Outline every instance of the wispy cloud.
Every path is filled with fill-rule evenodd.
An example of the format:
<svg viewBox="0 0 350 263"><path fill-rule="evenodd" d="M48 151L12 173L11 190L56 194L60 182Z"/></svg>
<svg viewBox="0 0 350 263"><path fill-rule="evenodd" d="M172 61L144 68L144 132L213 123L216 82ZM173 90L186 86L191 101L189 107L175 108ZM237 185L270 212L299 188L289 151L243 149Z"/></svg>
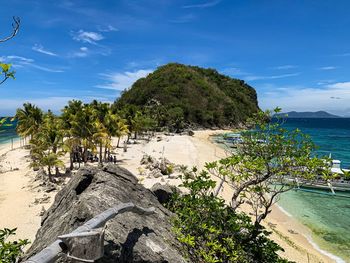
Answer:
<svg viewBox="0 0 350 263"><path fill-rule="evenodd" d="M119 30L115 27L111 25L106 25L108 26L97 26L98 31L103 32L110 32L117 31Z"/></svg>
<svg viewBox="0 0 350 263"><path fill-rule="evenodd" d="M131 61L127 63L125 68L129 70L139 68L154 68L159 66L164 63L163 60L164 59L158 58L157 59L143 60Z"/></svg>
<svg viewBox="0 0 350 263"><path fill-rule="evenodd" d="M89 49L86 47L80 47L79 50L74 52L69 55L69 57L74 57L83 58L88 56L89 54Z"/></svg>
<svg viewBox="0 0 350 263"><path fill-rule="evenodd" d="M133 83L137 80L143 77L145 77L149 74L153 72L153 69L142 69L137 71L129 72L119 72L111 73L105 74L107 73L101 73L100 75L106 82L106 83L95 86L98 88L114 90L121 91L126 89L132 86Z"/></svg>
<svg viewBox="0 0 350 263"><path fill-rule="evenodd" d="M44 47L43 46L39 44L35 44L32 48L32 50L37 51L37 52L51 56L58 56L57 54L51 51L44 49Z"/></svg>
<svg viewBox="0 0 350 263"><path fill-rule="evenodd" d="M105 38L102 35L102 34L95 32L90 32L82 30L77 31L79 32L72 32L72 36L74 40L85 43L93 44L97 44L97 42Z"/></svg>
<svg viewBox="0 0 350 263"><path fill-rule="evenodd" d="M193 14L185 14L187 15L180 16L176 18L169 20L169 22L174 23L182 24L183 23L188 23L196 19L196 16Z"/></svg>
<svg viewBox="0 0 350 263"><path fill-rule="evenodd" d="M268 76L260 76L250 75L245 77L245 80L249 81L262 80L267 80L278 79L292 77L300 75L300 73L291 73L287 74L276 75Z"/></svg>
<svg viewBox="0 0 350 263"><path fill-rule="evenodd" d="M241 76L250 75L250 74L244 71L239 68L235 67L229 67L231 68L227 68L223 70L222 69L222 73L227 74L234 76Z"/></svg>
<svg viewBox="0 0 350 263"><path fill-rule="evenodd" d="M285 111L290 111L294 110L301 111L313 111L324 110L344 116L350 116L350 109L347 102L350 100L350 82L339 82L337 83L329 84L324 86L315 88L300 86L292 86L278 87L274 85L270 85L264 88L265 92L259 92L259 97L260 105L263 109L272 108L279 106ZM337 102L333 101L337 99Z"/></svg>
<svg viewBox="0 0 350 263"><path fill-rule="evenodd" d="M217 5L222 1L220 0L214 0L216 1L212 1L204 2L199 4L195 4L187 5L182 6L182 8L188 9L191 8L207 8L212 7Z"/></svg>
<svg viewBox="0 0 350 263"><path fill-rule="evenodd" d="M59 73L64 72L64 70L62 69L48 67L40 65L33 63L36 62L32 59L13 55L11 56L0 57L0 61L6 62L12 64L14 68L18 68L29 67L41 70L46 72Z"/></svg>
<svg viewBox="0 0 350 263"><path fill-rule="evenodd" d="M297 68L297 66L293 65L282 65L278 66L272 68L274 69L281 70L285 70Z"/></svg>
<svg viewBox="0 0 350 263"><path fill-rule="evenodd" d="M35 64L31 64L30 66L37 69L47 72L56 73L61 73L65 71L62 69L56 69L43 66L40 66Z"/></svg>
<svg viewBox="0 0 350 263"><path fill-rule="evenodd" d="M324 67L320 67L319 70L333 70L337 68L338 67L332 66L326 66Z"/></svg>

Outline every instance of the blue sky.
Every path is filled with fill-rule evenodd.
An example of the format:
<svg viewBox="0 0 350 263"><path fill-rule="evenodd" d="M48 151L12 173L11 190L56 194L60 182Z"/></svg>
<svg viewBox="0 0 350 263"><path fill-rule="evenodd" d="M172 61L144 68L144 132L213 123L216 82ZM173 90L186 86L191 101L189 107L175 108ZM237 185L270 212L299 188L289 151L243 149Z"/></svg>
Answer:
<svg viewBox="0 0 350 263"><path fill-rule="evenodd" d="M264 109L279 106L286 111L323 110L350 117L350 31L350 1L344 0L205 0L64 0L60 1L46 0L13 0L2 2L0 10L0 38L10 32L12 15L19 16L22 22L19 34L14 39L0 45L0 61L12 63L16 73L17 80L9 80L1 86L0 115L11 115L24 101L30 101L46 109L57 111L70 99L76 98L87 102L93 99L111 102L119 95L121 90L129 87L137 78L145 76L159 66L169 62L176 62L214 68L227 75L244 80L258 91L259 106Z"/></svg>

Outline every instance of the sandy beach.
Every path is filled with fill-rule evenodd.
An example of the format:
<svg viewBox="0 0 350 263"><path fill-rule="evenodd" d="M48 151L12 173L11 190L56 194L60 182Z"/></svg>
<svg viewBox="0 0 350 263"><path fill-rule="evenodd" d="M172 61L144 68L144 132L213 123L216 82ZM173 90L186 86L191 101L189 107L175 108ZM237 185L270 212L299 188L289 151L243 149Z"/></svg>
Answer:
<svg viewBox="0 0 350 263"><path fill-rule="evenodd" d="M19 147L19 140L13 146L17 149L11 150L11 144L1 145L0 150L0 228L12 228L17 227L17 238L27 238L32 241L40 225L40 214L43 209L47 209L52 203L57 190L46 193L40 185L40 181L35 181L35 173L28 167L29 163L28 158L29 151ZM148 178L143 173L140 162L143 155L147 154L157 158L164 157L173 163L185 165L189 167L196 166L200 169L208 162L217 160L226 156L225 151L210 141L210 136L224 131L216 131L207 130L203 131L196 131L194 136L180 135L167 136L159 135L148 142L144 140L139 140L134 144L128 145L127 153L121 148L116 149L114 153L117 157L119 165L129 170L137 176L142 184L149 188L156 183L178 185L181 179L173 179L166 176L155 178ZM308 229L289 216L275 205L264 225L273 232L271 237L286 250L281 255L295 262L336 262L320 252L309 242L311 234ZM230 191L229 187L225 186L221 194L224 199L229 201Z"/></svg>

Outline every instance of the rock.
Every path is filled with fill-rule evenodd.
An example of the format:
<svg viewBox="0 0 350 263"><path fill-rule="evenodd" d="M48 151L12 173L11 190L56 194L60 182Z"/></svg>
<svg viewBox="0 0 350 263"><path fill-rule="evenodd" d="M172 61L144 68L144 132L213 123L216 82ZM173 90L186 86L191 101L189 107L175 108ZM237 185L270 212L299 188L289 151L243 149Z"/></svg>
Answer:
<svg viewBox="0 0 350 263"><path fill-rule="evenodd" d="M156 184L152 186L151 190L155 195L157 198L159 202L163 204L168 202L171 198L172 194L173 196L174 190L168 185L163 185L159 183L156 183Z"/></svg>
<svg viewBox="0 0 350 263"><path fill-rule="evenodd" d="M189 136L194 136L194 132L191 130L189 130L188 133Z"/></svg>
<svg viewBox="0 0 350 263"><path fill-rule="evenodd" d="M153 170L150 174L152 177L157 178L161 177L164 175L158 170Z"/></svg>
<svg viewBox="0 0 350 263"><path fill-rule="evenodd" d="M40 204L49 203L50 201L50 196L47 196L45 195L41 198L35 198L34 203L32 204L36 205Z"/></svg>
<svg viewBox="0 0 350 263"><path fill-rule="evenodd" d="M39 214L39 216L43 216L44 215L46 211L44 207L43 205Z"/></svg>
<svg viewBox="0 0 350 263"><path fill-rule="evenodd" d="M166 262L178 263L187 262L182 255L181 245L177 240L172 231L171 221L172 213L162 206L152 192L139 184L137 178L125 169L113 164L109 164L102 169L95 167L83 167L77 173L56 196L54 204L45 212L42 218L41 226L31 247L25 255L25 259L37 253L56 240L57 236L69 233L96 215L112 207L121 203L131 202L142 207L155 207L157 213L150 215L141 215L129 212L118 215L106 224L104 243L104 257L95 262L101 263L126 262L142 263L141 262L157 263ZM56 263L72 262L62 253Z"/></svg>
<svg viewBox="0 0 350 263"><path fill-rule="evenodd" d="M140 164L143 165L153 164L157 162L155 158L149 155L145 154L144 156L143 154L142 160L141 158Z"/></svg>
<svg viewBox="0 0 350 263"><path fill-rule="evenodd" d="M179 174L169 174L168 177L170 179L177 179L181 177L181 175Z"/></svg>

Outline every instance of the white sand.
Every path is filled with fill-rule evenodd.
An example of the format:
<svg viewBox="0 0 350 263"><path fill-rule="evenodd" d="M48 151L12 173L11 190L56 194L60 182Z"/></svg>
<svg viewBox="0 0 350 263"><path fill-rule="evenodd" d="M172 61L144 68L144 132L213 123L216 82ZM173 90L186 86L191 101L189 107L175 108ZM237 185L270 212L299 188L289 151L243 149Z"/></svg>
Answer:
<svg viewBox="0 0 350 263"><path fill-rule="evenodd" d="M35 198L42 198L45 193L37 192L40 188L36 187L37 182L33 182L34 173L29 170L26 156L29 151L21 149L17 149L9 152L0 161L0 165L5 165L19 168L19 171L12 171L0 174L0 228L6 227L10 228L18 226L18 238L26 238L33 240L36 232L40 226L40 212L43 205L46 209L53 201L53 196L55 192L47 194L51 196L50 202L46 204L33 205ZM186 165L189 167L196 166L200 169L204 167L205 162L215 161L226 156L225 151L209 141L209 136L223 131L196 131L194 137L177 135L173 136L169 136L161 135L162 139L160 142L154 139L150 142L140 140L138 144L129 145L126 154L121 147L115 151L120 165L134 173L146 187L151 187L155 182L167 183L176 185L180 183L180 179L170 179L166 177L160 178L145 178L145 176L140 174L140 160L144 154L148 154L154 157L165 157L173 163ZM270 230L274 229L272 238L285 249L283 256L293 261L302 263L307 262L335 262L333 260L316 250L312 245L305 237L310 235L309 230L281 211L278 207L274 207L273 211L269 216L265 224ZM228 202L230 198L230 189L225 186L222 195ZM0 156L6 149L0 149ZM287 231L293 229L293 234ZM9 149L9 144L5 148Z"/></svg>

